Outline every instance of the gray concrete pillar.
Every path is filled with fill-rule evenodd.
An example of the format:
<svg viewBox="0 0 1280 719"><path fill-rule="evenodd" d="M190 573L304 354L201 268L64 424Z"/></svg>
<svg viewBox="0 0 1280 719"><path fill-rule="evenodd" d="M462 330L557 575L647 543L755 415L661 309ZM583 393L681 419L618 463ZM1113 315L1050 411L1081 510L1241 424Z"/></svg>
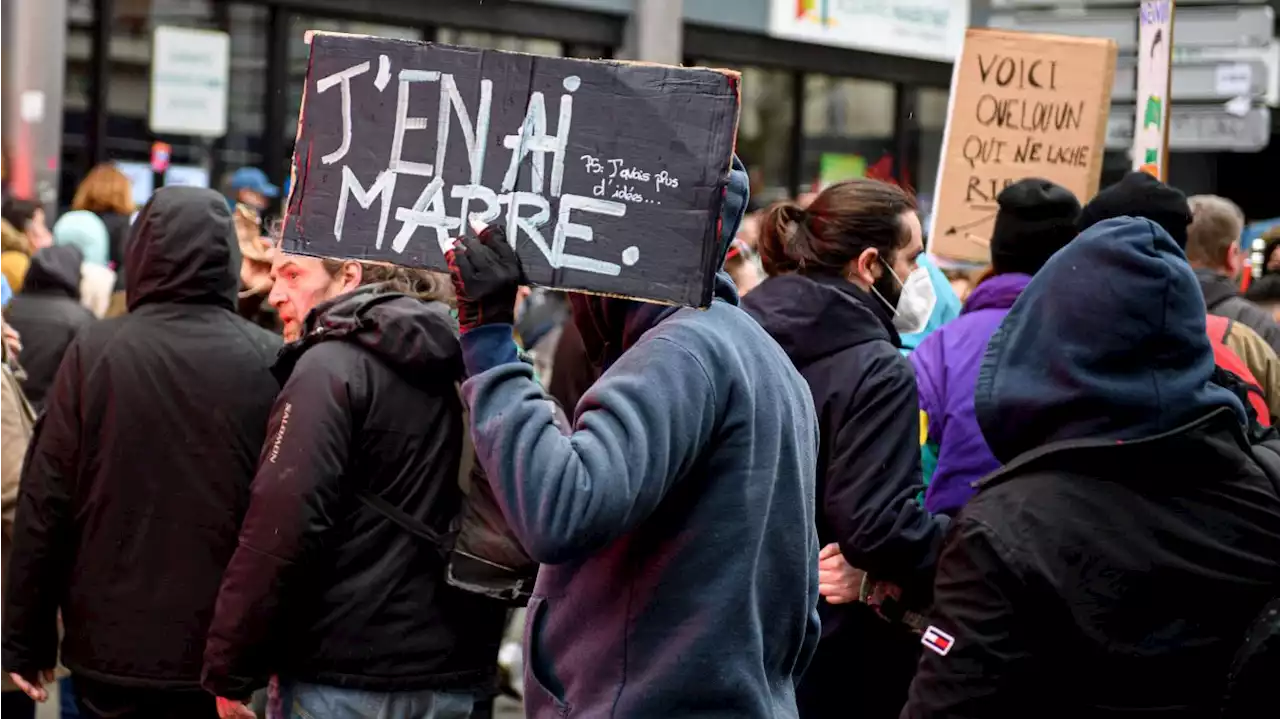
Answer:
<svg viewBox="0 0 1280 719"><path fill-rule="evenodd" d="M679 66L683 61L683 0L633 0L633 10L628 20L624 47L620 54L621 58Z"/></svg>
<svg viewBox="0 0 1280 719"><path fill-rule="evenodd" d="M15 194L36 198L52 210L56 203L61 155L67 13L66 0L3 0L4 8L0 38L3 48L2 80L3 134L8 163L6 170Z"/></svg>

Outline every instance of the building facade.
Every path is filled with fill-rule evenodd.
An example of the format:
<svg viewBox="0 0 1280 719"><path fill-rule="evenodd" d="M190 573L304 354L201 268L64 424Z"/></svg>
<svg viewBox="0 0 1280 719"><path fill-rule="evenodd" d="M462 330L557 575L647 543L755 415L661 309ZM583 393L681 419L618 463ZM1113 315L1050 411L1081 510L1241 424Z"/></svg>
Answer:
<svg viewBox="0 0 1280 719"><path fill-rule="evenodd" d="M668 60L741 70L743 91L738 150L752 171L753 191L760 203L803 192L831 180L861 174L894 179L921 190L925 204L932 190L946 112L951 65L970 14L967 0L899 0L872 4L795 0L6 0L3 22L7 168L18 192L38 195L54 206L66 206L80 177L98 161L120 162L143 192L166 182L221 184L227 173L241 166L260 166L277 184L286 182L308 53L304 32L314 29L437 41L555 56ZM195 134L153 129L153 89L168 78L181 88L225 83L225 122ZM212 64L191 43L188 75L172 75L185 49L169 47L157 61L156 28L216 31L226 37L209 58L226 52L229 72L205 78L199 66ZM169 170L152 174L149 162L158 142L169 150Z"/></svg>

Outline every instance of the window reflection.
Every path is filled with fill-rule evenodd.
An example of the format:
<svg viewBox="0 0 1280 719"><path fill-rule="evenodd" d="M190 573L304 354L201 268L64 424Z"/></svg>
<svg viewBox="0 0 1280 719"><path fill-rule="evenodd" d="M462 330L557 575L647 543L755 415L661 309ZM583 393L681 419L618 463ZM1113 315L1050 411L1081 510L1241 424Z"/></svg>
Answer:
<svg viewBox="0 0 1280 719"><path fill-rule="evenodd" d="M894 155L895 87L890 83L866 79L810 74L805 76L803 143L801 171L802 181L821 187L843 180L863 176L894 180L896 167Z"/></svg>
<svg viewBox="0 0 1280 719"><path fill-rule="evenodd" d="M746 166L751 178L751 208L756 209L791 196L789 185L792 128L795 122L793 108L794 76L790 71L747 66L732 67L711 59L700 59L695 64L706 67L734 69L741 73L741 106L736 151Z"/></svg>
<svg viewBox="0 0 1280 719"><path fill-rule="evenodd" d="M927 216L930 212L941 156L941 151L947 117L949 92L945 89L933 88L919 88L916 93L915 114L911 126L916 134L913 145L916 149L918 159L914 181L922 212Z"/></svg>
<svg viewBox="0 0 1280 719"><path fill-rule="evenodd" d="M492 49L555 57L561 57L565 55L563 44L554 40L497 34L474 30L464 30L442 27L437 30L436 40L443 43L487 49Z"/></svg>

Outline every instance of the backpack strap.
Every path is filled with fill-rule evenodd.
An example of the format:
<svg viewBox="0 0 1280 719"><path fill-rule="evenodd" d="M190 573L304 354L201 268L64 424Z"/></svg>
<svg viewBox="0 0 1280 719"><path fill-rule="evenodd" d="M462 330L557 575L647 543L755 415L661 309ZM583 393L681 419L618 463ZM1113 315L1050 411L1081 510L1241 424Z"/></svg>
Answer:
<svg viewBox="0 0 1280 719"><path fill-rule="evenodd" d="M455 532L440 533L385 499L373 493L366 488L361 488L355 495L363 504L397 525L405 531L433 545L442 557L447 558L453 547L456 536Z"/></svg>
<svg viewBox="0 0 1280 719"><path fill-rule="evenodd" d="M1219 343L1224 345L1228 344L1228 340L1234 326L1235 321L1230 318L1226 318L1225 329Z"/></svg>

